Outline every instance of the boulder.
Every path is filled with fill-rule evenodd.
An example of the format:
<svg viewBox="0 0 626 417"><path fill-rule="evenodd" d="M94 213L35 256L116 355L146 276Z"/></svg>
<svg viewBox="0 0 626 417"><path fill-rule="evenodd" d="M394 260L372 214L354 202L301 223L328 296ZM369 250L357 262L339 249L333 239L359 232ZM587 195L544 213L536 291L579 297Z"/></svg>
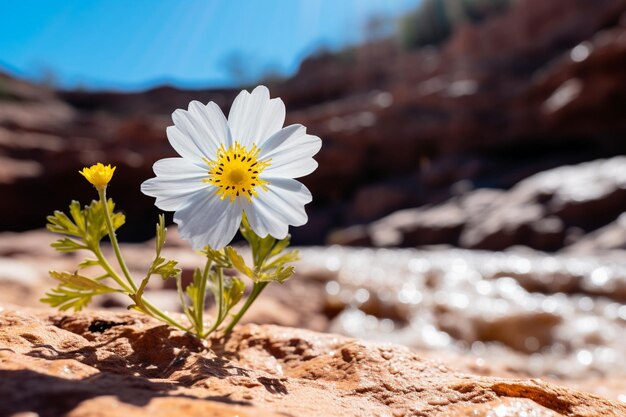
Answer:
<svg viewBox="0 0 626 417"><path fill-rule="evenodd" d="M563 253L584 254L605 253L611 251L621 252L626 251L626 213L623 213L613 222L582 237L574 243L564 248Z"/></svg>
<svg viewBox="0 0 626 417"><path fill-rule="evenodd" d="M375 246L399 246L410 247L437 244L445 244L474 249L501 250L520 245L543 251L556 251L568 245L573 249L592 246L592 241L598 241L597 246L618 248L623 245L621 220L615 221L626 209L626 157L618 156L613 158L597 160L575 165L567 165L537 173L519 182L509 190L483 189L469 190L440 204L400 210L368 225L354 226L345 233L336 232L333 243L352 244L365 244L370 242ZM572 243L579 239L583 239L578 247ZM610 224L606 229L591 232L598 228ZM581 238L588 232L592 234L587 238Z"/></svg>

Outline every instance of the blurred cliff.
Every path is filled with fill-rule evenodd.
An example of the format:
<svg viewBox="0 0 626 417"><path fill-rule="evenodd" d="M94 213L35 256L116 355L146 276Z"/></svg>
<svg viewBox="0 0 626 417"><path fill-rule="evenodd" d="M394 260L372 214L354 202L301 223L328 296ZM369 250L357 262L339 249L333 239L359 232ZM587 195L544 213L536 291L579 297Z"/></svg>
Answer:
<svg viewBox="0 0 626 417"><path fill-rule="evenodd" d="M332 242L356 244L411 245L443 243L476 248L501 249L521 243L542 250L556 250L614 221L626 210L626 181L616 179L612 172L626 172L626 163L621 159L529 179L509 192L504 192L531 175L558 167L626 153L626 0L520 0L463 2L461 10L450 1L426 1L419 12L405 17L397 39L378 39L361 46L308 58L293 78L269 84L272 94L286 101L288 124L301 123L325 141L318 158L320 169L302 181L310 187L316 199L309 210L310 223L293 231L296 244L324 243L333 229ZM0 84L0 230L22 230L43 227L46 215L67 205L71 197L86 202L94 196L77 172L82 166L99 161L119 166L110 192L130 219L121 237L132 240L150 238L157 212L152 199L139 194L139 183L152 176L151 165L158 159L174 155L164 135L172 112L192 100L215 101L226 110L239 90L186 90L164 87L138 93L59 91L1 75ZM370 225L335 231L348 226L368 224L396 210L432 204L437 210L425 208L400 213L415 238L406 238L395 224L375 236ZM482 219L494 212L492 222L475 226L467 237L469 217ZM559 209L561 200L573 202L565 216ZM585 195L575 194L581 188L589 192ZM471 211L464 204L474 201Z"/></svg>

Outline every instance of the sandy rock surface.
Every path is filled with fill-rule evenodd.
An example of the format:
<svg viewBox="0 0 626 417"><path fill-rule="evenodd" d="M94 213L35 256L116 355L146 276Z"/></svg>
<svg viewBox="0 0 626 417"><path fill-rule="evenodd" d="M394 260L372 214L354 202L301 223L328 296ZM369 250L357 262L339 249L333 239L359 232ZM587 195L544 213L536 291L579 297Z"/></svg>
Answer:
<svg viewBox="0 0 626 417"><path fill-rule="evenodd" d="M41 416L110 416L114 415L147 416L185 415L190 416L470 416L625 416L626 405L539 380L511 379L470 375L397 346L364 342L340 336L284 327L250 325L240 326L228 339L212 339L205 345L191 337L136 314L101 311L68 315L47 310L27 309L4 305L0 314L0 396L3 400L2 416L34 412Z"/></svg>
<svg viewBox="0 0 626 417"><path fill-rule="evenodd" d="M611 261L599 258L578 256L549 256L535 252L498 253L456 250L423 251L400 249L311 248L301 248L302 261L297 264L298 274L283 285L270 285L244 318L244 323L271 324L337 333L356 339L395 343L419 351L421 355L475 375L526 378L542 378L611 399L626 402L626 268L621 257ZM38 300L56 284L48 275L48 269L72 271L83 257L56 253L48 245L55 238L45 230L18 234L0 233L0 303L39 308L43 306ZM193 267L202 265L202 257L192 252L171 228L164 256L181 261L184 280L189 280ZM170 282L157 278L148 285L146 295L151 302L172 313L180 313L179 297ZM133 276L141 276L153 254L153 242L142 244L123 244L123 250ZM129 299L121 295L117 297L97 296L89 308L125 311ZM209 298L207 318L215 313Z"/></svg>

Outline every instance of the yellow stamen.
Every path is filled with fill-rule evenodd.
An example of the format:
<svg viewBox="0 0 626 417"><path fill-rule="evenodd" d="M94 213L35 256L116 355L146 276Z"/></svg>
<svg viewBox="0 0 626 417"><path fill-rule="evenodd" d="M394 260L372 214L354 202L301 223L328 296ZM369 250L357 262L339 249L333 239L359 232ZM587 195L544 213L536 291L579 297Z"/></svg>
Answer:
<svg viewBox="0 0 626 417"><path fill-rule="evenodd" d="M114 172L116 168L114 165L112 168L110 164L105 166L101 163L98 163L87 168L88 167L82 168L84 169L78 172L85 177L88 181L98 189L101 189L107 186L107 185L111 180Z"/></svg>
<svg viewBox="0 0 626 417"><path fill-rule="evenodd" d="M255 145L248 149L236 142L227 149L222 145L217 152L217 158L215 161L204 159L209 167L209 177L202 180L219 188L217 193L221 199L229 198L231 203L238 197L244 197L249 201L258 195L257 188L260 187L266 191L269 182L259 178L260 173L271 164L271 160L259 161L258 156L260 149Z"/></svg>

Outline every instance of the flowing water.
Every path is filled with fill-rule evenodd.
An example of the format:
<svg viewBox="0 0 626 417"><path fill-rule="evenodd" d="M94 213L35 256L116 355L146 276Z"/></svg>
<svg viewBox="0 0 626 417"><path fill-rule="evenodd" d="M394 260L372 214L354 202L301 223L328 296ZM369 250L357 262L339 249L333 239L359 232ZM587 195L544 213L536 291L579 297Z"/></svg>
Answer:
<svg viewBox="0 0 626 417"><path fill-rule="evenodd" d="M299 272L327 277L325 288L331 306L336 306L338 314L333 320L331 331L365 339L398 343L415 348L452 352L473 353L481 362L495 358L512 370L539 376L573 378L612 375L626 375L626 262L605 261L590 257L552 256L536 253L499 253L459 250L424 251L416 250L362 249L329 247L303 249Z"/></svg>

